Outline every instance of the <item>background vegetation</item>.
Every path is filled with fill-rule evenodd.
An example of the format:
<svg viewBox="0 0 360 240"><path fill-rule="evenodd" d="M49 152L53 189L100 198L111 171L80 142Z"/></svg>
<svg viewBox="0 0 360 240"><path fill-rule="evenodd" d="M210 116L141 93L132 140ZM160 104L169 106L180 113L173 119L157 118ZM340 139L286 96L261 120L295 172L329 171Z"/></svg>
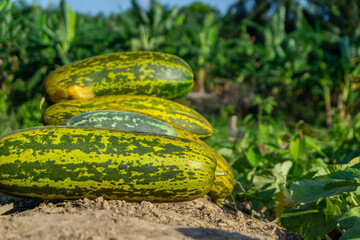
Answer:
<svg viewBox="0 0 360 240"><path fill-rule="evenodd" d="M359 236L360 213L359 200L360 166L359 151L360 129L359 101L360 75L360 2L356 0L339 1L331 0L310 0L299 2L295 0L238 0L225 15L220 15L219 11L205 4L197 2L183 8L169 8L152 0L149 9L143 9L133 0L131 9L107 16L101 14L96 16L76 13L63 1L57 6L43 10L37 4L29 5L21 1L2 0L0 4L0 135L15 129L39 125L42 112L39 108L42 83L48 74L59 66L87 57L113 52L149 50L172 53L185 59L193 68L196 79L195 93L204 96L210 96L216 100L217 108L205 105L200 111L208 117L215 129L214 136L207 142L227 158L235 173L237 182L231 199L235 204L250 200L252 210L263 213L271 220L276 220L290 231L301 234L308 239L323 237L330 239L349 239L353 236Z"/></svg>

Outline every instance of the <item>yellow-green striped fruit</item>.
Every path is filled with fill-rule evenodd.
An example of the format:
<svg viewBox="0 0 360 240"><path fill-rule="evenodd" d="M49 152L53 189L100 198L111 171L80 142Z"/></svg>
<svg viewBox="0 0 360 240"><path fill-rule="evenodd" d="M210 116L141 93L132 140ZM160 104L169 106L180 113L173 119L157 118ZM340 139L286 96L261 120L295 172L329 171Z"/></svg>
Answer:
<svg viewBox="0 0 360 240"><path fill-rule="evenodd" d="M113 95L109 96L103 96L85 100L70 100L57 103L48 107L43 114L43 123L46 125L60 125L67 120L74 116L85 112L99 110L113 110L135 112L167 122L172 123L188 131L202 139L207 139L212 135L213 131L211 124L200 114L192 109L189 108L176 102L157 97L140 95L136 96L122 95Z"/></svg>
<svg viewBox="0 0 360 240"><path fill-rule="evenodd" d="M214 157L217 161L216 173L214 183L212 188L208 195L214 200L227 197L232 192L234 184L234 176L231 168L226 160L218 153L204 142L189 132L183 129L173 125L170 123L165 123L155 119L147 117L143 115L129 112L97 110L83 113L75 116L66 121L63 125L70 126L104 127L137 132L145 132L157 134L162 134L174 136L178 136L182 138L186 138L197 142L204 145Z"/></svg>
<svg viewBox="0 0 360 240"><path fill-rule="evenodd" d="M130 95L150 95L173 100L178 100L185 96L192 88L194 84L192 68L182 59L171 54L156 52L124 52L122 53L112 53L88 58L60 67L50 74L43 85L43 92L46 102L51 104L66 100L75 99L89 99L97 96L125 94Z"/></svg>
<svg viewBox="0 0 360 240"><path fill-rule="evenodd" d="M132 201L172 202L196 199L208 193L213 185L216 165L216 161L204 146L188 139L167 136L125 132L113 129L99 128L88 128L57 126L43 126L17 131L0 137L0 192L13 196L55 200L67 199L88 198L93 199L101 196L107 199L118 199Z"/></svg>
<svg viewBox="0 0 360 240"><path fill-rule="evenodd" d="M196 136L185 130L176 126L172 125L175 129L178 137L183 138L189 139L198 143L202 145L208 149L209 154L212 154L214 159L217 161L216 172L215 180L210 192L208 194L213 200L225 198L231 194L233 190L235 181L233 173L231 168L229 164L226 159L221 156L218 152ZM172 123L167 123L170 125Z"/></svg>

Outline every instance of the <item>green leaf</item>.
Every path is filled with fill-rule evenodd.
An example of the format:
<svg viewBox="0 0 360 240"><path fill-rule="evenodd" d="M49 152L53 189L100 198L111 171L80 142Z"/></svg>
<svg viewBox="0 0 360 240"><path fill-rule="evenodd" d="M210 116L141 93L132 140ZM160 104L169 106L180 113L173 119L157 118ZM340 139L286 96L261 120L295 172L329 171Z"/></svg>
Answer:
<svg viewBox="0 0 360 240"><path fill-rule="evenodd" d="M281 217L281 221L282 225L286 228L288 232L293 232L302 235L306 239L319 239L323 236L331 231L336 225L335 216L331 215L327 215L323 213L309 205L305 205L298 209L293 209L285 210Z"/></svg>
<svg viewBox="0 0 360 240"><path fill-rule="evenodd" d="M353 159L348 163L346 164L339 164L329 165L318 171L313 177L313 178L318 179L329 179L333 177L336 173L338 173L343 170L356 164L360 163L360 157L357 157Z"/></svg>
<svg viewBox="0 0 360 240"><path fill-rule="evenodd" d="M332 179L347 180L352 180L352 179L360 177L360 163L358 163L339 172L334 175L333 175Z"/></svg>
<svg viewBox="0 0 360 240"><path fill-rule="evenodd" d="M332 179L325 186L325 190L329 190L340 187L349 186L360 186L360 163L345 169L333 175Z"/></svg>
<svg viewBox="0 0 360 240"><path fill-rule="evenodd" d="M261 161L262 157L258 149L253 147L246 152L246 157L251 166L254 168L258 167Z"/></svg>
<svg viewBox="0 0 360 240"><path fill-rule="evenodd" d="M324 213L325 215L330 216L339 216L341 213L341 211L338 205L332 203L329 198L325 197L323 198L321 198L317 203L317 207L319 211Z"/></svg>
<svg viewBox="0 0 360 240"><path fill-rule="evenodd" d="M9 4L10 4L10 0L4 0L0 2L0 11L4 9L5 9L6 5Z"/></svg>
<svg viewBox="0 0 360 240"><path fill-rule="evenodd" d="M307 136L306 139L306 146L313 149L314 150L323 157L326 158L327 158L327 156L321 149L318 144L315 143L313 139Z"/></svg>
<svg viewBox="0 0 360 240"><path fill-rule="evenodd" d="M297 136L294 140L290 142L290 144L289 149L292 156L295 160L299 159L305 152L306 146L306 142L304 137Z"/></svg>
<svg viewBox="0 0 360 240"><path fill-rule="evenodd" d="M260 189L264 187L265 186L271 186L275 188L277 187L276 184L274 184L276 181L276 177L269 171L264 171L266 172L256 174L253 179L253 188L256 189Z"/></svg>
<svg viewBox="0 0 360 240"><path fill-rule="evenodd" d="M275 213L277 218L280 218L285 209L293 208L297 205L296 204L291 198L290 192L284 187L281 187L281 191L276 194L275 203Z"/></svg>
<svg viewBox="0 0 360 240"><path fill-rule="evenodd" d="M360 207L356 207L352 208L340 216L336 218L336 221L346 230L347 230L355 226L360 226Z"/></svg>
<svg viewBox="0 0 360 240"><path fill-rule="evenodd" d="M356 68L355 66L355 69L354 69L352 74L355 75L360 75L360 64L358 64Z"/></svg>
<svg viewBox="0 0 360 240"><path fill-rule="evenodd" d="M70 45L73 41L74 41L76 29L76 13L72 10L71 6L69 6L67 7L67 11L66 28L67 40Z"/></svg>
<svg viewBox="0 0 360 240"><path fill-rule="evenodd" d="M257 172L253 178L253 188L256 189L273 189L280 190L280 186L287 183L286 182L287 174L292 166L292 162L290 161L284 161L286 162L276 164L271 170L265 170L261 173Z"/></svg>
<svg viewBox="0 0 360 240"><path fill-rule="evenodd" d="M354 227L348 230L341 236L339 240L360 240L360 229L357 225L356 227Z"/></svg>
<svg viewBox="0 0 360 240"><path fill-rule="evenodd" d="M337 217L336 220L346 231L341 237L340 240L360 239L360 227L359 229L360 223L360 207L354 207L340 216Z"/></svg>
<svg viewBox="0 0 360 240"><path fill-rule="evenodd" d="M292 161L286 161L282 163L277 163L274 167L273 172L276 177L280 178L280 176L285 179L288 174L288 173L293 165Z"/></svg>
<svg viewBox="0 0 360 240"><path fill-rule="evenodd" d="M355 191L357 187L352 186L348 186L336 188L330 190L326 190L324 189L325 185L329 183L332 180L312 180L306 179L301 181L295 182L290 185L290 189L292 194L292 198L295 202L302 203L309 203L318 201L320 198L325 197L330 197L344 192Z"/></svg>

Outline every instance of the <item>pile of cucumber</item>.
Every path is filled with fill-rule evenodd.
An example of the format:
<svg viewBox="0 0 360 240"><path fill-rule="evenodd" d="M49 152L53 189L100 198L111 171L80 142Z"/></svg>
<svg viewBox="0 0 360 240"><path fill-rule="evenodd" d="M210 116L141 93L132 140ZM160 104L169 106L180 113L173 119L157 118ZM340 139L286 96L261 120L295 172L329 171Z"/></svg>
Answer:
<svg viewBox="0 0 360 240"><path fill-rule="evenodd" d="M48 76L43 86L44 98L48 105L44 112L42 121L44 125L15 131L0 137L0 192L14 196L53 200L88 198L93 199L101 196L106 199L118 199L132 201L171 202L192 200L208 194L214 200L227 197L233 190L234 176L227 161L203 141L212 136L213 129L211 125L201 114L175 101L186 96L194 84L193 73L190 67L183 59L170 54L155 52L128 52L107 54L85 59L60 67Z"/></svg>

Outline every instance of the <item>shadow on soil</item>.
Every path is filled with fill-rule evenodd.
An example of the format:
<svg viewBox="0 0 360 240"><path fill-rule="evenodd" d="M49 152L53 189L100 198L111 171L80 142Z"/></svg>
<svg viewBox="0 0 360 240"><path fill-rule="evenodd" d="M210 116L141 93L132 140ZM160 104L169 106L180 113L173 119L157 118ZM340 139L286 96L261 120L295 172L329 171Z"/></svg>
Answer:
<svg viewBox="0 0 360 240"><path fill-rule="evenodd" d="M234 240L256 240L260 239L258 238L249 237L249 236L234 232L230 232L222 230L217 229L203 228L177 228L179 229L175 229L184 235L192 238L195 240L206 240L210 239L215 240Z"/></svg>
<svg viewBox="0 0 360 240"><path fill-rule="evenodd" d="M40 205L40 204L45 201L39 200L25 199L21 199L7 196L0 193L0 215L8 215L16 213L20 213L35 208Z"/></svg>

